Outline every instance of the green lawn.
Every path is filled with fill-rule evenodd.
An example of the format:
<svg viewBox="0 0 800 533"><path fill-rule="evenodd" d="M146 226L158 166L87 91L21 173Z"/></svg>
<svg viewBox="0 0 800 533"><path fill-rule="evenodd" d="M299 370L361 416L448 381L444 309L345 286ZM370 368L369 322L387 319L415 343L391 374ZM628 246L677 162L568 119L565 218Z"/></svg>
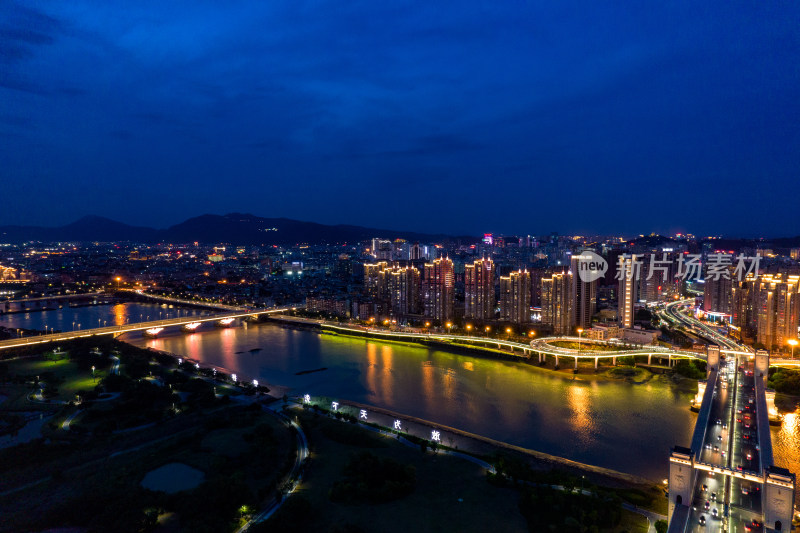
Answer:
<svg viewBox="0 0 800 533"><path fill-rule="evenodd" d="M53 400L60 401L69 401L74 399L77 392L83 390L92 390L108 372L96 370L93 379L91 370L80 369L78 364L66 358L56 360L31 359L12 361L8 363L10 374L34 376L40 376L41 380L46 380L46 374L51 374L62 383L55 383L59 393Z"/></svg>

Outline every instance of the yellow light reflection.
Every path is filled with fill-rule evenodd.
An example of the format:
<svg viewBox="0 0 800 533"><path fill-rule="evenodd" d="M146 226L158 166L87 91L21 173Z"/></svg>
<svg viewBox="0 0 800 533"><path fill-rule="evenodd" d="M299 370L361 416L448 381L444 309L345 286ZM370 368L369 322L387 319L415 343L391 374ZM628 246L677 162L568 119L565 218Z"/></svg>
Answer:
<svg viewBox="0 0 800 533"><path fill-rule="evenodd" d="M585 387L576 384L567 387L567 403L571 410L570 423L581 432L585 433L591 430L593 425L591 409L591 404L588 391Z"/></svg>

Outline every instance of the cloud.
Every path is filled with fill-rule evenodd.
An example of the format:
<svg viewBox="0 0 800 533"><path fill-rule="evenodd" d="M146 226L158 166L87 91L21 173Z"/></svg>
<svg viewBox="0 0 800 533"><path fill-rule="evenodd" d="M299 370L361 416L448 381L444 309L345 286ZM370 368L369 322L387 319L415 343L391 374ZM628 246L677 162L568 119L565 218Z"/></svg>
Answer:
<svg viewBox="0 0 800 533"><path fill-rule="evenodd" d="M34 57L36 47L51 45L55 42L55 37L62 28L62 24L56 19L38 10L17 3L13 1L7 1L0 4L0 57L0 62L11 63Z"/></svg>

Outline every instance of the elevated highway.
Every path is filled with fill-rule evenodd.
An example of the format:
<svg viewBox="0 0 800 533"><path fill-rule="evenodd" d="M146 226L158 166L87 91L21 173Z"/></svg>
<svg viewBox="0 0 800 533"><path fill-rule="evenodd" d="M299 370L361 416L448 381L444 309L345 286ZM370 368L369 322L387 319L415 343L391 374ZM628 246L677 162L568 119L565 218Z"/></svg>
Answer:
<svg viewBox="0 0 800 533"><path fill-rule="evenodd" d="M765 385L770 356L761 350L754 355L721 357L719 347L710 346L707 353L708 367L707 381L701 383L702 400L691 443L688 448L675 445L670 456L669 501L670 533L747 531L758 532L789 531L794 512L795 476L774 464L769 426L770 402Z"/></svg>
<svg viewBox="0 0 800 533"><path fill-rule="evenodd" d="M183 305L208 308L213 309L229 311L244 311L249 308L240 306L232 306L216 302L208 301L188 300L171 297L149 293L141 289L133 290L126 289L124 291L146 299L164 303L168 303L178 305Z"/></svg>

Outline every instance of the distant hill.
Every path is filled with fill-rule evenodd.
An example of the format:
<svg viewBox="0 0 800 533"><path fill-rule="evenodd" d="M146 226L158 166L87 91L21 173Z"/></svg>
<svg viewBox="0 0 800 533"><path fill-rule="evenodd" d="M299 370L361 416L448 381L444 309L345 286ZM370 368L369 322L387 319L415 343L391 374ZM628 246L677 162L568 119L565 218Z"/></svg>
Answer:
<svg viewBox="0 0 800 533"><path fill-rule="evenodd" d="M247 214L234 213L226 215L201 215L165 229L132 226L106 218L95 216L84 217L68 225L57 227L17 226L0 226L0 242L18 243L29 241L54 242L128 242L156 243L160 242L181 243L199 242L207 244L226 243L237 245L293 245L298 243L321 244L352 243L378 237L386 239L402 238L410 241L433 242L460 241L464 243L473 243L477 241L477 237L465 236L458 237L441 234L427 234L407 231L378 229L347 225L327 225L282 218L265 218Z"/></svg>

